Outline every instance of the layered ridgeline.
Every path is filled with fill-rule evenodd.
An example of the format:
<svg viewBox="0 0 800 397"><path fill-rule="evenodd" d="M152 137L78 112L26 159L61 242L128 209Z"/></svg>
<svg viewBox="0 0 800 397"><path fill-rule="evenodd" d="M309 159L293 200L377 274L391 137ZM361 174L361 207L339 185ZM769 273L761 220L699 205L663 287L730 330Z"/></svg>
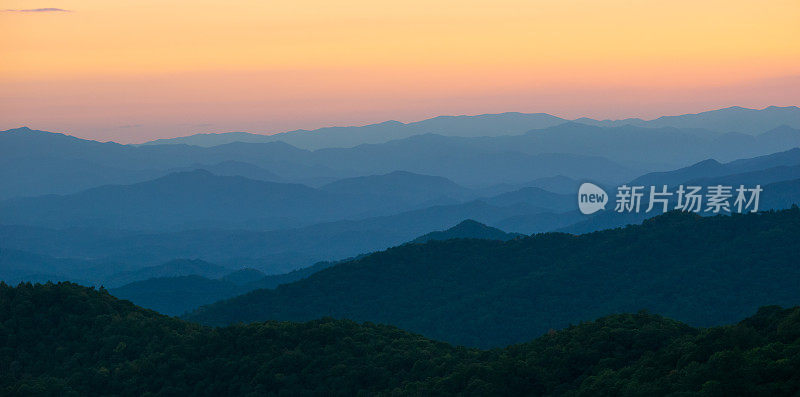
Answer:
<svg viewBox="0 0 800 397"><path fill-rule="evenodd" d="M202 134L170 139L160 139L146 143L146 145L173 144L185 144L209 147L234 142L265 142L282 141L301 148L314 149L329 147L350 147L368 143L379 143L420 134L433 133L445 136L478 137L522 134L527 131L557 126L570 120L542 113L531 114L508 112L508 113L471 116L441 116L417 122L407 123L392 121L363 126L322 128L315 130L300 130L270 135L251 134L242 132ZM606 127L616 127L631 126L656 128L671 127L675 128L702 129L723 133L736 132L755 135L782 125L800 128L800 109L794 106L782 107L771 106L760 110L735 106L727 108L693 114L660 117L653 120L634 118L619 120L595 120L586 117L574 120L583 124Z"/></svg>
<svg viewBox="0 0 800 397"><path fill-rule="evenodd" d="M299 280L333 265L333 262L320 262L313 265L286 273L273 275L266 275L255 269L241 269L216 278L208 277L199 272L183 271L169 275L162 274L157 276L140 277L135 281L109 290L116 297L130 300L139 306L155 310L162 314L175 315L181 315L201 306L249 292L257 289L274 288L279 285Z"/></svg>
<svg viewBox="0 0 800 397"><path fill-rule="evenodd" d="M793 395L800 391L800 308L763 307L756 315L734 325L700 330L647 312L610 316L550 333L525 344L487 351L453 347L390 326L326 319L306 323L270 322L213 329L161 315L117 299L107 293L70 284L22 285L15 288L0 284L0 395L259 395L266 394L299 395L641 395L693 394L702 395Z"/></svg>
<svg viewBox="0 0 800 397"><path fill-rule="evenodd" d="M706 217L672 211L639 225L581 235L550 233L507 241L469 240L462 239L403 245L328 268L298 282L283 285L273 290L259 290L205 307L186 317L191 320L215 325L266 320L308 320L326 316L392 324L427 337L470 346L499 346L525 341L552 328L556 329L584 320L609 314L644 309L699 326L730 323L766 304L796 305L800 303L800 268L797 264L800 241L800 210L796 207L788 210L745 215Z"/></svg>
<svg viewBox="0 0 800 397"><path fill-rule="evenodd" d="M800 202L800 148L794 148L789 150L751 158L741 159L724 163L711 159L705 160L692 165L671 171L648 173L631 181L628 186L643 186L647 192L651 185L659 189L663 186L669 186L668 192L676 192L678 185L699 186L707 190L708 186L722 185L732 187L732 191L742 184L748 187L762 186L763 191L760 195L759 206L760 210L785 209ZM598 212L574 224L555 230L573 233L583 233L640 223L645 219L651 217L658 212L618 213L613 210L613 201L606 211ZM673 194L670 198L670 208L675 208L677 195ZM647 206L649 198L646 194L642 205ZM612 197L616 194L616 190L607 190Z"/></svg>
<svg viewBox="0 0 800 397"><path fill-rule="evenodd" d="M131 185L107 186L72 195L11 200L0 203L0 223L22 223L15 225L0 225L0 280L13 283L20 281L72 280L87 285L121 286L113 278L120 271L156 266L176 258L196 258L232 269L254 267L268 274L284 273L320 261L341 259L398 245L435 230L446 229L466 219L475 219L501 228L528 233L566 226L581 219L578 214L553 215L576 207L573 195L554 194L531 185L504 193L463 188L444 178L397 172L384 175L340 180L317 189L298 185L266 182L237 177L221 176L198 170L173 174L157 180ZM358 217L288 229L268 230L321 217ZM577 182L564 176L531 181L558 190ZM134 230L137 228L166 228L170 231ZM490 196L477 199L482 193Z"/></svg>
<svg viewBox="0 0 800 397"><path fill-rule="evenodd" d="M106 279L112 283L104 284L114 296L132 301L136 305L170 315L181 315L203 306L249 292L253 290L274 288L279 285L294 282L334 265L337 262L322 262L286 273L274 275L265 275L256 269L244 268L219 277L221 270L219 266L197 260L174 260L158 266L149 267L133 272L121 273ZM456 238L466 238L500 240L507 240L521 236L519 234L507 233L472 220L466 220L447 230L429 233L419 237L413 242L425 242L431 240L444 240ZM122 286L121 280L135 280Z"/></svg>
<svg viewBox="0 0 800 397"><path fill-rule="evenodd" d="M600 122L584 119L574 122L548 117L556 122L541 123L535 118L511 114L484 117L438 118L400 134L385 134L365 128L335 129L260 137L269 140L296 137L284 141L255 143L245 135L208 135L209 140L184 140L188 145L159 144L139 146L97 142L49 132L20 128L0 132L0 199L53 193L66 194L108 184L128 184L150 180L181 170L202 168L221 175L235 175L262 180L301 183L317 186L333 179L383 174L398 170L449 178L458 184L471 186L498 183L524 183L536 178L563 175L578 179L586 178L611 183L629 180L645 172L679 167L709 158L725 161L785 150L800 145L800 108L771 108L761 110L729 109L675 118L662 118L660 123L629 120L618 122Z"/></svg>
<svg viewBox="0 0 800 397"><path fill-rule="evenodd" d="M414 243L423 243L434 240L467 239L480 239L504 241L523 236L521 234L513 233L508 233L496 228L490 227L474 220L468 219L447 230L431 232L417 238L412 241Z"/></svg>
<svg viewBox="0 0 800 397"><path fill-rule="evenodd" d="M344 179L316 188L298 184L269 182L237 176L223 176L199 169L194 171L178 172L153 180L130 185L107 185L68 195L49 195L0 201L0 224L33 226L53 228L99 228L136 231L180 231L204 229L253 230L261 231L287 229L337 221L368 221L381 222L381 218L406 213L405 217L414 216L416 212L440 206L439 212L453 212L501 220L509 216L549 211L559 212L574 209L572 197L554 193L532 186L506 186L495 189L466 189L445 178L396 171L388 174ZM484 210L475 211L471 206L484 206Z"/></svg>
<svg viewBox="0 0 800 397"><path fill-rule="evenodd" d="M376 176L344 179L316 189L288 184L277 184L196 171L175 174L165 179L184 181L156 189L163 183L153 181L136 185L104 187L69 196L48 196L0 203L0 220L72 226L67 230L19 225L0 225L0 279L8 282L46 280L71 280L86 284L109 286L109 270L157 265L176 258L197 258L231 268L254 267L268 274L283 273L318 261L341 259L398 245L435 230L446 229L466 219L473 219L505 231L528 234L553 230L582 233L639 223L656 213L618 214L610 209L585 217L576 210L575 193L580 182L566 177L541 178L524 187L500 186L483 189L465 189L444 178L398 172ZM628 183L632 185L669 185L674 193L676 184L710 186L717 184L754 186L759 183L763 188L759 209L786 209L800 200L800 148L726 163L709 160L673 171L647 174ZM310 191L304 202L324 203L328 210L317 205L315 212L346 216L333 208L351 208L350 214L359 213L367 218L322 223L303 227L270 231L208 228L165 232L75 228L79 225L120 225L128 229L134 226L155 225L175 227L194 225L240 227L275 227L288 221L289 212L269 209L286 208L278 191ZM228 204L251 201L258 196L257 205L250 207ZM370 216L383 212L399 211L402 207L415 209L384 216ZM236 188L255 186L258 194L249 194ZM97 211L112 202L116 204L107 211ZM299 216L307 218L311 212L300 209ZM158 208L148 216L142 208ZM207 194L210 186L218 187L213 194ZM165 203L162 194L174 198ZM185 204L177 197L185 197L189 202ZM108 197L126 198L115 202Z"/></svg>
<svg viewBox="0 0 800 397"><path fill-rule="evenodd" d="M301 150L279 142L257 144L235 143L207 148L181 145L149 145L140 147L88 141L59 134L22 130L0 133L0 198L43 193L71 193L0 200L0 279L9 282L44 280L72 280L88 285L106 285L113 273L155 266L177 258L197 258L232 269L251 266L267 274L284 273L320 261L337 260L398 245L435 230L443 230L469 218L505 231L528 234L549 231L581 233L639 223L653 213L623 215L605 211L586 217L576 210L575 192L582 181L609 175L620 182L635 180L630 166L610 165L600 154L613 160L640 163L656 159L655 155L689 155L681 159L661 159L656 162L680 162L719 154L722 162L733 153L764 153L799 145L800 130L782 126L760 135L721 135L701 145L688 138L714 137L707 132L618 126L609 129L573 123L519 135L482 138L419 136L378 145L364 145L349 149ZM725 163L709 160L673 172L649 174L634 181L643 184L678 183L763 185L760 209L782 209L800 201L800 150L792 150ZM484 179L481 187L459 185L480 173ZM748 150L716 153L727 144ZM598 181L613 197L613 185L605 185ZM712 149L689 153L687 147ZM458 175L469 178L448 179L440 175Z"/></svg>

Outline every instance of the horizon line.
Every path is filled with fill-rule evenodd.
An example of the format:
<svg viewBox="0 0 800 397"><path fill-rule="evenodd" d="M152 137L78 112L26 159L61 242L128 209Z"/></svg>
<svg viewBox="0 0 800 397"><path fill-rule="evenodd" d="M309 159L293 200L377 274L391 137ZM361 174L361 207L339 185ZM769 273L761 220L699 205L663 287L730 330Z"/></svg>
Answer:
<svg viewBox="0 0 800 397"><path fill-rule="evenodd" d="M442 115L411 121L404 122L392 119L378 122L364 124L332 125L311 129L298 129L268 133L241 131L201 132L185 135L152 139L137 143L121 143L113 140L103 141L82 137L65 132L59 132L42 130L25 125L4 130L1 132L24 129L60 134L84 140L105 143L114 143L122 145L138 146L156 142L205 135L247 134L268 137L285 134L312 132L329 128L359 128L379 125L389 123L398 123L404 125L413 124L441 118L448 118L494 116L511 114L528 115L544 115L558 118L564 120L564 124L571 122L580 123L580 120L589 120L599 122L618 122L630 120L635 121L651 122L666 117L674 117L696 115L717 111L733 109L763 111L772 108L786 109L791 108L800 109L799 105L788 105L784 106L770 105L760 108L750 108L737 105L727 106L728 107L714 108L694 113L669 114L647 119L639 117L631 117L616 119L607 118L599 119L584 116L572 119L545 112L526 112L512 111L496 113L462 114ZM140 124L135 127L145 126Z"/></svg>

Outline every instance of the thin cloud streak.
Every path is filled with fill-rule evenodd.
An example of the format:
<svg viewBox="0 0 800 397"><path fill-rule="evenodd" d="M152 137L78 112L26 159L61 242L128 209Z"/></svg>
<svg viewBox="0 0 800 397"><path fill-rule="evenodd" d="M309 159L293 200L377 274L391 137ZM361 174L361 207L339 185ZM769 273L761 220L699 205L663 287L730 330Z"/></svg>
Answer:
<svg viewBox="0 0 800 397"><path fill-rule="evenodd" d="M7 9L3 11L5 12L13 12L28 13L51 12L73 12L72 10L68 10L59 8L38 8L34 9L22 9L18 10L14 9Z"/></svg>

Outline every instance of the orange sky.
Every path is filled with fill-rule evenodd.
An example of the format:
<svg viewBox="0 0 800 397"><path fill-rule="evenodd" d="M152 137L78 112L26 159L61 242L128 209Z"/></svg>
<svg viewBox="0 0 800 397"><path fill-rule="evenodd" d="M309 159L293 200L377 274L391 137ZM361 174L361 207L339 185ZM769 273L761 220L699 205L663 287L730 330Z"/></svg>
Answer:
<svg viewBox="0 0 800 397"><path fill-rule="evenodd" d="M22 126L64 132L87 138L131 142L202 132L247 131L264 133L332 125L362 124L392 119L411 121L443 114L473 114L509 111L546 112L565 117L651 117L731 106L800 105L800 1L601 1L597 0L391 1L137 1L3 0L0 20L0 129ZM70 11L22 12L38 8L56 8Z"/></svg>

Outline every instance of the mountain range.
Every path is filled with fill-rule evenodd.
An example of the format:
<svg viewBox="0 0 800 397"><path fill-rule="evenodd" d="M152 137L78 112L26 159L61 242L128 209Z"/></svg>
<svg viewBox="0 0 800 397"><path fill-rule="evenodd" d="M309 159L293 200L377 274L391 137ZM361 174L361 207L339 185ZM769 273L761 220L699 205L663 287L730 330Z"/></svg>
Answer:
<svg viewBox="0 0 800 397"><path fill-rule="evenodd" d="M87 284L122 286L114 278L121 274L159 266L178 258L200 259L232 271L247 266L269 275L282 274L321 261L335 261L400 245L437 230L445 230L470 219L512 235L559 231L583 233L643 222L655 213L626 215L605 211L587 217L576 210L575 193L581 182L592 181L612 193L618 184L761 184L764 188L760 209L784 209L800 201L800 155L797 148L800 131L791 126L792 107L758 110L729 109L689 117L685 120L711 119L711 124L667 124L593 126L582 122L559 122L551 117L508 114L482 117L437 118L423 125L438 127L395 140L346 148L300 149L284 142L235 142L209 147L185 145L124 145L83 140L68 135L22 129L0 132L0 177L0 261L4 262L0 280L72 280ZM767 121L786 124L764 131L726 132L710 129L719 114L750 126ZM217 273L181 273L215 279ZM493 123L499 123L493 133L483 132ZM460 135L448 126L457 126L467 131ZM380 128L393 129L399 124L390 122ZM344 135L348 128L331 130ZM139 276L127 282L147 280Z"/></svg>
<svg viewBox="0 0 800 397"><path fill-rule="evenodd" d="M642 176L631 181L630 185L667 185L672 186L682 183L687 183L695 181L712 180L724 177L731 181L735 180L739 174L747 178L749 174L761 172L761 176L768 178L759 182L764 184L782 180L793 179L791 173L781 174L781 171L789 169L800 164L800 148L795 147L789 150L748 159L741 159L724 163L712 159L708 159L686 167L671 171L651 173Z"/></svg>
<svg viewBox="0 0 800 397"><path fill-rule="evenodd" d="M0 175L5 182L0 189L0 199L47 194L68 194L108 184L128 184L150 180L175 172L203 168L220 175L245 177L264 181L298 183L317 187L341 178L363 177L401 171L447 178L463 186L474 188L500 184L518 185L559 175L579 180L590 179L611 183L624 182L647 172L672 169L710 158L725 161L768 154L800 146L800 117L793 121L797 108L769 108L757 111L731 110L734 119L747 118L766 127L753 133L734 132L728 129L703 129L687 124L680 127L666 126L617 125L597 126L576 122L538 123L539 116L531 118L503 115L481 118L463 117L432 119L430 123L445 125L453 119L458 131L475 131L497 122L497 133L484 135L465 132L460 136L444 127L419 128L407 135L394 136L390 139L347 147L299 148L285 142L230 142L207 147L182 144L123 145L85 140L66 135L21 128L0 132ZM334 139L334 131L348 137L348 128L306 135L310 141ZM510 117L518 128L504 128L504 119Z"/></svg>
<svg viewBox="0 0 800 397"><path fill-rule="evenodd" d="M742 185L750 189L760 185L763 190L759 195L758 209L764 210L788 208L800 202L800 181L796 168L800 167L800 148L795 148L790 150L748 159L741 159L725 163L710 159L682 168L667 172L659 172L646 174L628 183L629 186L642 186L648 189L651 185L661 190L665 185L673 195L669 197L669 207L674 208L677 203L676 189L678 185L701 187L705 191L709 186L722 185L731 187L733 192ZM568 226L555 229L559 231L573 233L582 233L640 223L644 220L657 214L657 212L619 213L612 211L602 211ZM705 206L699 214L703 215L714 215L705 211Z"/></svg>
<svg viewBox="0 0 800 397"><path fill-rule="evenodd" d="M400 172L341 180L314 188L306 186L216 175L203 171L174 172L165 178L179 183L152 181L126 186L108 186L66 196L48 196L0 201L0 252L20 252L0 276L10 281L30 276L33 280L63 279L95 284L106 283L110 274L101 270L113 266L121 271L157 265L176 258L198 258L230 268L254 267L268 274L284 273L320 261L332 261L389 248L435 230L444 230L469 218L511 233L531 234L556 230L581 233L639 223L656 213L620 214L607 210L588 217L575 210L575 194L555 194L534 185L575 192L579 181L563 176L541 178L519 185L500 184L482 189L468 189L444 178ZM759 209L786 208L800 201L800 189L791 177L800 160L798 148L783 152L725 163L709 160L670 172L649 174L632 180L631 184L725 183L765 184ZM278 208L291 208L282 202L281 189L303 195L305 202L318 198L318 204L309 211L298 210L296 220L268 219L262 215L271 213L269 197L275 197ZM318 215L338 206L351 212L330 210L327 223ZM112 200L116 204L106 212L93 212L111 204ZM151 213L142 210L148 206L158 210ZM259 201L246 207L238 204ZM253 208L263 208L259 215Z"/></svg>
<svg viewBox="0 0 800 397"><path fill-rule="evenodd" d="M785 125L796 129L800 128L798 116L800 109L795 106L770 106L760 110L734 106L726 108L692 114L673 116L664 116L651 120L646 120L635 118L631 118L620 120L595 120L584 118L577 119L578 122L606 127L628 125L654 127L695 128L706 129L719 132L739 132L754 135Z"/></svg>
<svg viewBox="0 0 800 397"><path fill-rule="evenodd" d="M380 145L367 145L346 149L328 149L310 152L280 142L264 143L234 143L206 148L182 145L131 146L82 140L65 135L24 129L0 132L0 156L6 166L0 170L6 178L0 199L31 195L76 193L83 189L109 184L128 184L156 178L195 167L208 169L224 175L235 175L274 182L297 183L319 186L337 179L384 174L401 171L447 178L467 187L485 186L502 183L523 184L535 179L560 175L574 178L593 178L601 180L624 180L638 175L646 169L628 167L601 157L575 154L525 153L506 148L490 148L477 141L433 135L417 136ZM23 168L26 163L36 165ZM87 168L93 172L82 173Z"/></svg>
<svg viewBox="0 0 800 397"><path fill-rule="evenodd" d="M401 172L339 180L316 189L304 185L251 180L238 176L219 176L203 170L174 173L154 180L128 185L108 185L69 195L49 195L30 198L10 199L0 203L1 223L56 228L75 227L143 231L171 231L209 228L216 229L280 230L342 220L358 220L410 212L413 220L415 211L436 207L439 217L456 212L462 214L470 208L485 207L475 215L494 213L489 219L495 220L514 215L535 212L556 211L574 208L574 204L560 195L531 187L485 199L486 203L473 201L481 194L480 190L466 189L444 178Z"/></svg>
<svg viewBox="0 0 800 397"><path fill-rule="evenodd" d="M131 145L80 139L69 135L21 128L0 133L0 395L793 395L799 392L800 270L796 265L800 214L800 107L770 107L759 110L736 107L650 120L569 120L545 114L508 113L476 116L444 116L413 123L387 122L357 127L335 127L268 135L244 133L204 134ZM644 208L650 186L761 186L757 213L661 212L620 213L613 210L619 185L645 186ZM596 185L609 199L604 210L585 216L576 193L585 181Z"/></svg>
<svg viewBox="0 0 800 397"><path fill-rule="evenodd" d="M312 150L331 147L350 147L366 144L382 143L415 135L430 133L446 136L475 137L484 136L518 135L530 130L552 127L572 120L541 113L530 114L509 112L500 114L489 114L474 116L443 116L412 123L404 123L393 121L357 127L330 127L313 130L299 130L269 135L235 132L214 134L206 133L177 138L161 139L145 143L145 145L172 144L183 144L208 147L234 142L259 143L277 141L285 142L297 147ZM781 107L771 106L761 110L733 107L694 114L661 117L651 120L632 118L617 120L597 120L585 117L573 120L582 124L604 127L619 127L628 125L640 127L660 128L665 127L696 129L704 129L721 133L735 132L756 135L783 125L800 129L800 109L794 106Z"/></svg>
<svg viewBox="0 0 800 397"><path fill-rule="evenodd" d="M701 327L728 323L766 302L789 305L800 301L800 294L795 287L800 281L800 271L795 265L797 241L800 235L800 208L737 216L701 217L676 211L650 219L644 224L576 236L557 233L542 234L505 241L459 239L404 245L336 265L302 280L270 290L260 290L198 309L185 318L211 325L270 320L305 321L326 316L392 324L426 336L458 344L483 347L522 342L547 331L611 313L636 311L643 308Z"/></svg>

